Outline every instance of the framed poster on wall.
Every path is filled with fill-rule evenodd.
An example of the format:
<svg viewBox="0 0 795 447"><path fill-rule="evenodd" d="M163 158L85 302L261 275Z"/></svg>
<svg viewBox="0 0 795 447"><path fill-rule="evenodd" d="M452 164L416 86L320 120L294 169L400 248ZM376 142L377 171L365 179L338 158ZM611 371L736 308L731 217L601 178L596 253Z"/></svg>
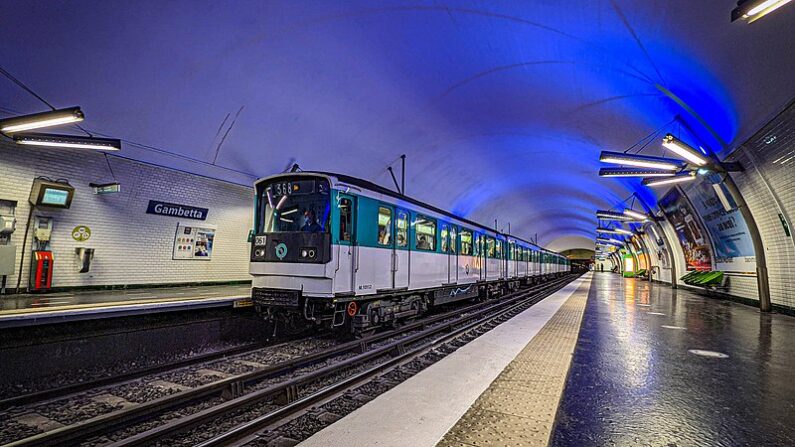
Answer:
<svg viewBox="0 0 795 447"><path fill-rule="evenodd" d="M658 203L668 220L674 228L685 257L687 271L695 270L702 271L707 271L712 269L713 260L711 247L707 233L701 225L701 222L686 197L679 188L674 187Z"/></svg>
<svg viewBox="0 0 795 447"><path fill-rule="evenodd" d="M214 246L215 226L204 224L200 226L178 223L175 235L172 260L211 260Z"/></svg>

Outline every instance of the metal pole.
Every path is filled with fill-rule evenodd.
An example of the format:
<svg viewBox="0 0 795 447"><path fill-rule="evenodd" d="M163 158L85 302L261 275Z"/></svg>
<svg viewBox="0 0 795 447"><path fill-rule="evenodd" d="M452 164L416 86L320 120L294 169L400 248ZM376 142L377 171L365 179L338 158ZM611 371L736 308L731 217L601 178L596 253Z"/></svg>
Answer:
<svg viewBox="0 0 795 447"><path fill-rule="evenodd" d="M392 167L391 166L387 168L392 178L397 190L399 194L402 194L402 191L400 187L397 182L396 178L393 171Z"/></svg>
<svg viewBox="0 0 795 447"><path fill-rule="evenodd" d="M406 156L407 155L403 154L400 156L401 160L401 186L400 188L401 194L405 195L405 170Z"/></svg>
<svg viewBox="0 0 795 447"><path fill-rule="evenodd" d="M724 183L732 196L746 223L754 246L760 311L765 312L770 312L772 308L770 296L769 280L763 241L755 220L752 214L733 179L728 173L724 172Z"/></svg>

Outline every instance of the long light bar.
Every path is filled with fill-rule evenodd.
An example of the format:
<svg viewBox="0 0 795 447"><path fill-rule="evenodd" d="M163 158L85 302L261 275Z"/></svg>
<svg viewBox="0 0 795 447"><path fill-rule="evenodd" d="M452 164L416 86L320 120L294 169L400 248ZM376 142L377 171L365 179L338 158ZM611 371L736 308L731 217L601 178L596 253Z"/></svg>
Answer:
<svg viewBox="0 0 795 447"><path fill-rule="evenodd" d="M669 171L664 171L651 169L633 168L601 168L599 172L599 176L604 177L666 177L673 176L675 172Z"/></svg>
<svg viewBox="0 0 795 447"><path fill-rule="evenodd" d="M631 231L626 230L622 228L615 228L615 231L619 234L628 235L632 235L635 234Z"/></svg>
<svg viewBox="0 0 795 447"><path fill-rule="evenodd" d="M110 151L118 151L121 147L121 141L116 139L89 137L84 137L68 135L45 134L39 133L26 133L14 135L14 140L17 144L38 146L99 150Z"/></svg>
<svg viewBox="0 0 795 447"><path fill-rule="evenodd" d="M624 215L625 215L637 220L644 220L648 219L648 215L629 209L627 209L623 211Z"/></svg>
<svg viewBox="0 0 795 447"><path fill-rule="evenodd" d="M16 117L0 120L0 132L11 133L67 124L78 122L84 120L84 115L79 107L68 108Z"/></svg>
<svg viewBox="0 0 795 447"><path fill-rule="evenodd" d="M619 232L614 229L601 227L597 227L596 229L597 233L612 234L620 234Z"/></svg>
<svg viewBox="0 0 795 447"><path fill-rule="evenodd" d="M683 174L679 174L675 176L667 178L646 178L641 181L643 185L651 187L655 187L679 183L693 181L696 177L694 172L688 172Z"/></svg>
<svg viewBox="0 0 795 447"><path fill-rule="evenodd" d="M676 154L689 162L699 166L705 166L709 161L701 152L684 143L676 138L672 134L667 134L663 139L662 145Z"/></svg>
<svg viewBox="0 0 795 447"><path fill-rule="evenodd" d="M623 213L611 211L600 210L596 212L597 218L604 220L627 221L637 220Z"/></svg>
<svg viewBox="0 0 795 447"><path fill-rule="evenodd" d="M733 22L741 18L750 24L792 1L790 0L742 0L738 2L738 7L733 10L731 14L731 21Z"/></svg>
<svg viewBox="0 0 795 447"><path fill-rule="evenodd" d="M599 237L598 237L595 239L599 242L611 243L616 244L623 244L623 242L619 240L611 238Z"/></svg>
<svg viewBox="0 0 795 447"><path fill-rule="evenodd" d="M679 160L660 157L649 156L633 154L627 154L618 152L602 151L599 158L601 162L646 168L666 170L677 170L682 167L683 163Z"/></svg>

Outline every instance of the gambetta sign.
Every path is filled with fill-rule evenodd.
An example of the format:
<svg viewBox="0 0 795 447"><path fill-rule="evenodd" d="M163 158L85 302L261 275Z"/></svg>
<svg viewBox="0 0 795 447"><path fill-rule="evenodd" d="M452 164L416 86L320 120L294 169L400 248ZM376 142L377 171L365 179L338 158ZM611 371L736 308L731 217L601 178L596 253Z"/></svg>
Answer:
<svg viewBox="0 0 795 447"><path fill-rule="evenodd" d="M204 221L206 219L209 209L190 206L150 200L147 209L147 214L153 214L167 216L200 220Z"/></svg>

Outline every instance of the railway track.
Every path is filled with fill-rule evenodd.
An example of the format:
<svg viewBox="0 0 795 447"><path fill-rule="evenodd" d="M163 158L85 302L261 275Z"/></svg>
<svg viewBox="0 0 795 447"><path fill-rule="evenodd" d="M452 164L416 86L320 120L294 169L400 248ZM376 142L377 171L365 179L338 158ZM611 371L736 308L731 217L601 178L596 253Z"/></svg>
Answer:
<svg viewBox="0 0 795 447"><path fill-rule="evenodd" d="M523 310L572 280L573 275L523 290L498 300L475 304L426 318L399 328L354 341L324 346L306 353L299 348L294 349L294 353L270 364L248 362L248 370L233 368L222 371L206 368L202 374L205 379L191 382L187 385L160 380L154 386L172 388L139 402L127 402L108 412L51 429L8 444L12 446L53 445L101 445L124 446L161 444L210 445L225 445L234 440L245 439L268 427L294 417L312 406L336 397L341 393L429 353L452 340L494 324ZM186 434L212 420L220 432L214 435L202 429L192 435ZM68 407L71 401L65 398L61 406ZM152 386L151 381L141 386ZM174 440L177 434L182 441Z"/></svg>

